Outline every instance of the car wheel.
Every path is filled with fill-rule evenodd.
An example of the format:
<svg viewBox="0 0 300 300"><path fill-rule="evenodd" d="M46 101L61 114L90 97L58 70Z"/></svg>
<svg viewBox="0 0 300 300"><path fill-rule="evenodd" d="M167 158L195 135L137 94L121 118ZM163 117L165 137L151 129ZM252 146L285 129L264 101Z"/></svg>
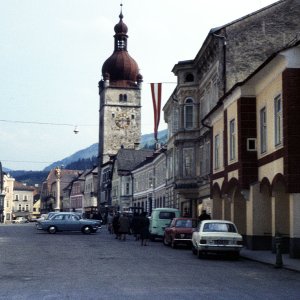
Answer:
<svg viewBox="0 0 300 300"><path fill-rule="evenodd" d="M170 244L167 239L166 235L164 235L163 242L163 243L165 246L169 246Z"/></svg>
<svg viewBox="0 0 300 300"><path fill-rule="evenodd" d="M230 255L233 260L238 260L240 256L239 252L232 252L231 255Z"/></svg>
<svg viewBox="0 0 300 300"><path fill-rule="evenodd" d="M204 255L202 251L198 250L198 251L197 255L199 259L203 258Z"/></svg>
<svg viewBox="0 0 300 300"><path fill-rule="evenodd" d="M197 250L192 243L192 252L195 256L197 254Z"/></svg>
<svg viewBox="0 0 300 300"><path fill-rule="evenodd" d="M55 226L51 226L48 228L48 232L51 234L55 234L57 232L57 228Z"/></svg>
<svg viewBox="0 0 300 300"><path fill-rule="evenodd" d="M87 234L91 234L93 230L92 229L90 226L84 226L82 229L82 233Z"/></svg>
<svg viewBox="0 0 300 300"><path fill-rule="evenodd" d="M176 248L176 244L174 240L172 240L171 242L171 246L174 250Z"/></svg>

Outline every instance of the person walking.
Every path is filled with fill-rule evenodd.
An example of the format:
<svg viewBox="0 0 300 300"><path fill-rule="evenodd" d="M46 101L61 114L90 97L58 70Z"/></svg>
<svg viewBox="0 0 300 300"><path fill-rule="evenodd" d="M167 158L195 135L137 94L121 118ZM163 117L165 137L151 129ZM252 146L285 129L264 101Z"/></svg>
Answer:
<svg viewBox="0 0 300 300"><path fill-rule="evenodd" d="M148 240L149 242L150 234L149 227L150 223L149 219L147 216L147 212L143 212L141 215L139 223L140 227L140 232L141 246L147 246Z"/></svg>
<svg viewBox="0 0 300 300"><path fill-rule="evenodd" d="M140 218L141 218L139 214L136 211L133 216L132 224L133 234L135 238L135 239L137 242L140 238Z"/></svg>
<svg viewBox="0 0 300 300"><path fill-rule="evenodd" d="M208 214L207 214L206 210L202 210L202 212L198 219L199 223L204 220L210 220L211 218L212 217Z"/></svg>
<svg viewBox="0 0 300 300"><path fill-rule="evenodd" d="M113 230L113 231L116 236L115 238L118 239L120 239L119 228L119 217L120 217L119 213L116 213L114 217L113 218L112 224Z"/></svg>
<svg viewBox="0 0 300 300"><path fill-rule="evenodd" d="M113 220L113 216L110 212L107 217L107 228L109 233L112 234L113 234L113 225L112 227Z"/></svg>
<svg viewBox="0 0 300 300"><path fill-rule="evenodd" d="M120 239L124 241L126 240L126 236L129 232L130 228L130 223L129 219L127 215L123 213L120 217L119 220L119 229Z"/></svg>

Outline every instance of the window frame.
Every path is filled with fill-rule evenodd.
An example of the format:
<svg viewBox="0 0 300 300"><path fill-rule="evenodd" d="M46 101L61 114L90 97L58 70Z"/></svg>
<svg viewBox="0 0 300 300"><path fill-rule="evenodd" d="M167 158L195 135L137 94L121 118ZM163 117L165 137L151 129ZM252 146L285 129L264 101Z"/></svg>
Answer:
<svg viewBox="0 0 300 300"><path fill-rule="evenodd" d="M219 133L215 135L214 140L214 169L216 170L220 168L220 135Z"/></svg>
<svg viewBox="0 0 300 300"><path fill-rule="evenodd" d="M236 159L236 124L235 119L233 119L229 121L229 157L230 161L232 161Z"/></svg>
<svg viewBox="0 0 300 300"><path fill-rule="evenodd" d="M263 107L260 111L260 150L261 154L266 153L267 151L267 112L266 107Z"/></svg>
<svg viewBox="0 0 300 300"><path fill-rule="evenodd" d="M184 109L184 128L188 130L190 130L194 128L194 102L192 98L188 98L185 100Z"/></svg>
<svg viewBox="0 0 300 300"><path fill-rule="evenodd" d="M274 98L274 140L275 146L281 145L282 143L282 130L283 126L282 121L282 100L281 93Z"/></svg>

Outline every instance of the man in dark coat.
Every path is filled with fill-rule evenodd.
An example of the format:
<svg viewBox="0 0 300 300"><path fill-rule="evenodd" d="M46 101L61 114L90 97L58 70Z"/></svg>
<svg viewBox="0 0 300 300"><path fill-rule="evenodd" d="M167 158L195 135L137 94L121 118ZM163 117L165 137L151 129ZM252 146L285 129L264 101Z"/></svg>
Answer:
<svg viewBox="0 0 300 300"><path fill-rule="evenodd" d="M206 210L202 210L202 212L198 219L199 223L204 220L210 220L211 218L212 217L208 214L207 214Z"/></svg>

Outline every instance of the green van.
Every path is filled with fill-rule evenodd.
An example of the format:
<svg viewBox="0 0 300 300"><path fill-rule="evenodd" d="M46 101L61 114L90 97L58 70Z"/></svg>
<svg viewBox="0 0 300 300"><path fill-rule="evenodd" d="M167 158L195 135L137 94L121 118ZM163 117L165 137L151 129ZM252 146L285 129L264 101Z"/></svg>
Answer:
<svg viewBox="0 0 300 300"><path fill-rule="evenodd" d="M151 240L155 240L155 238L163 238L164 234L164 229L169 226L172 219L175 218L180 217L180 212L178 209L170 208L156 208L152 210L152 211L150 219L150 224L149 228L150 234L150 238Z"/></svg>

